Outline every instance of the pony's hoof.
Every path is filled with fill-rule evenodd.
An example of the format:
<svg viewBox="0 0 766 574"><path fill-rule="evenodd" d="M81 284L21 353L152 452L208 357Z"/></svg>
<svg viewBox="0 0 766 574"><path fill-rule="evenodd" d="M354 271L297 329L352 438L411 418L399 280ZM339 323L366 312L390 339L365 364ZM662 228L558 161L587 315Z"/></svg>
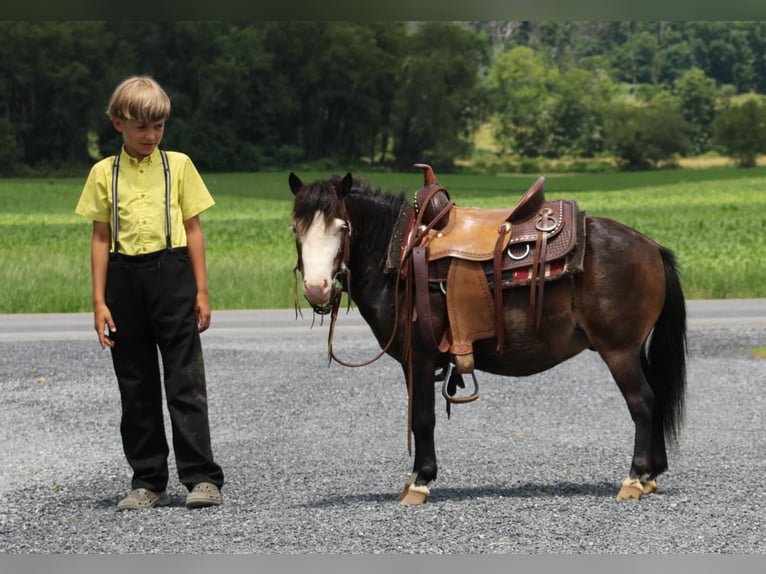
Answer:
<svg viewBox="0 0 766 574"><path fill-rule="evenodd" d="M656 492L658 489L658 483L654 480L647 480L649 481L642 482L643 494L647 495Z"/></svg>
<svg viewBox="0 0 766 574"><path fill-rule="evenodd" d="M415 482L417 474L413 472L408 479L399 497L400 504L405 505L417 505L425 503L428 499L430 492L429 488L424 485L416 485Z"/></svg>
<svg viewBox="0 0 766 574"><path fill-rule="evenodd" d="M617 500L637 500L641 498L642 494L644 494L644 489L640 480L628 477L623 482L620 490L617 495Z"/></svg>

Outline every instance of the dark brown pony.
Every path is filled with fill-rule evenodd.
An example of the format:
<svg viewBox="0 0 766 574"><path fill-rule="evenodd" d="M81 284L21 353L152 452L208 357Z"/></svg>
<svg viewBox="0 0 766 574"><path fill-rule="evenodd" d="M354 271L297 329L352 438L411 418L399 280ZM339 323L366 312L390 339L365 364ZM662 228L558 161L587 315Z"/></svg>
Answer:
<svg viewBox="0 0 766 574"><path fill-rule="evenodd" d="M686 309L673 252L636 231L613 220L587 216L585 224L585 249L582 270L563 280L546 282L538 329L530 333L526 326L530 287L514 287L503 291L505 329L502 353L494 339L476 340L473 350L476 370L511 376L525 376L545 371L587 349L597 352L608 367L627 404L635 429L634 451L628 475L616 496L621 499L634 499L657 490L656 477L667 469L666 441L675 443L683 418L686 354ZM435 381L450 366L450 353L432 350L416 328L408 328L406 285L398 271L391 271L386 263L395 227L403 209L409 206L403 192L395 195L371 188L367 182L347 177L305 184L292 172L288 183L294 195L293 220L303 294L317 313L335 313L343 290L347 291L384 351L401 363L408 384L411 432L415 447L413 471L399 499L404 504L423 503L429 495L428 484L438 476L434 439L435 415ZM448 320L444 294L437 289L429 293L434 328L445 329Z"/></svg>

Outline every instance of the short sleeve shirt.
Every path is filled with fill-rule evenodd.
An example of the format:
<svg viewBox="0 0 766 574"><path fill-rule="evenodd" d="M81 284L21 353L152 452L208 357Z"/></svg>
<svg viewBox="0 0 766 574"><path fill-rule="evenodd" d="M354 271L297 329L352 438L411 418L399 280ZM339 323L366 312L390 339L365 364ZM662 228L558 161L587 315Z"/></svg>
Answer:
<svg viewBox="0 0 766 574"><path fill-rule="evenodd" d="M151 155L139 161L131 157L122 148L120 160L118 179L118 237L120 252L129 255L147 254L166 248L165 176L160 152L156 148ZM188 156L179 152L167 152L171 181L170 205L171 241L173 247L187 246L187 240L183 222L197 215L214 205L214 201L196 168ZM77 214L95 222L112 223L112 170L115 157L108 157L98 162L92 167L75 210Z"/></svg>

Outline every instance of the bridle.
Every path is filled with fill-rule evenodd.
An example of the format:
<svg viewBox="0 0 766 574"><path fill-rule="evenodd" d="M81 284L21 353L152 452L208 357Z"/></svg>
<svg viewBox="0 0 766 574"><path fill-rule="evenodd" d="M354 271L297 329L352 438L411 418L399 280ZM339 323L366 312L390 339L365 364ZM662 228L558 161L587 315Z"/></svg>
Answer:
<svg viewBox="0 0 766 574"><path fill-rule="evenodd" d="M351 223L347 217L341 218L344 222L342 229L346 231L333 261L338 261L337 270L333 276L331 284L331 292L328 302L321 305L310 303L314 314L323 317L330 314L330 323L328 335L328 362L334 361L346 367L361 367L369 365L381 358L390 348L397 334L398 321L394 321L394 327L389 339L378 354L366 361L359 363L351 363L338 358L333 351L333 342L335 326L343 292L347 292L347 314L351 308L351 271L348 266L350 251L352 228ZM301 250L299 245L297 262L293 270L293 280L294 302L297 317L302 316L298 288L298 272L303 273L303 266ZM342 213L348 213L344 198L339 196ZM398 292L395 301L394 317L398 317Z"/></svg>
<svg viewBox="0 0 766 574"><path fill-rule="evenodd" d="M343 238L333 261L339 261L338 269L333 276L331 283L331 290L328 302L321 305L309 302L315 314L322 316L332 313L336 314L341 302L343 290L348 293L351 279L351 272L347 265L350 249L351 224L345 219L342 228ZM294 279L293 283L294 303L297 317L300 312L300 302L298 292L298 272L303 273L303 266L301 249L298 249L298 259L293 270ZM350 297L347 305L350 310Z"/></svg>

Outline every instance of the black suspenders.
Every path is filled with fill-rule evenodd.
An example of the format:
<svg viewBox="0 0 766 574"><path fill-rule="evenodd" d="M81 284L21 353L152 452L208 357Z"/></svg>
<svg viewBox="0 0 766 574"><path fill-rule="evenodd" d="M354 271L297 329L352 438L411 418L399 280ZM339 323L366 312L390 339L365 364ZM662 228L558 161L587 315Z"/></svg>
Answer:
<svg viewBox="0 0 766 574"><path fill-rule="evenodd" d="M118 175L120 158L121 152L115 156L112 173L112 198L113 202L112 213L112 225L114 248L116 254L119 250L119 244L118 237L119 227L118 204ZM164 173L165 181L165 211L166 245L166 249L172 249L171 236L171 217L170 212L171 182L169 164L165 150L160 150Z"/></svg>

